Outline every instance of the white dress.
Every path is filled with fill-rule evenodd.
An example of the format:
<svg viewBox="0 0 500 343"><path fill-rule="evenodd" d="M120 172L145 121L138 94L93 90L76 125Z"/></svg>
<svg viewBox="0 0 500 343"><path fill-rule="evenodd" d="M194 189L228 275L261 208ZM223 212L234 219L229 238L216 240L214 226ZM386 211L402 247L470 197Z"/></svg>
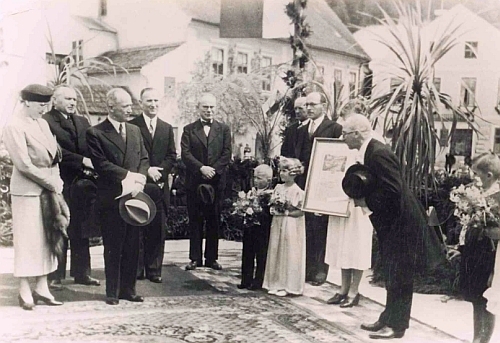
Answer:
<svg viewBox="0 0 500 343"><path fill-rule="evenodd" d="M355 207L353 201L351 201L349 210L351 215L348 218L335 216L330 216L328 226L326 253L325 262L333 267L345 269L351 269L366 270L371 267L372 239L373 231L373 227L368 215L364 214L360 207Z"/></svg>
<svg viewBox="0 0 500 343"><path fill-rule="evenodd" d="M495 259L495 266L493 279L491 287L484 292L483 296L488 299L487 306L487 310L491 312L496 315L497 321L492 338L491 337L490 342L500 342L500 323L499 325L500 317L500 245L497 249Z"/></svg>
<svg viewBox="0 0 500 343"><path fill-rule="evenodd" d="M264 279L263 288L270 290L284 290L288 293L298 295L303 293L305 281L305 258L306 254L305 221L304 216L297 217L283 216L273 216L270 232L269 244ZM274 190L273 197L277 197L278 193L280 198L284 198L297 208L301 208L304 197L304 192L300 187L295 184L289 187L279 183Z"/></svg>

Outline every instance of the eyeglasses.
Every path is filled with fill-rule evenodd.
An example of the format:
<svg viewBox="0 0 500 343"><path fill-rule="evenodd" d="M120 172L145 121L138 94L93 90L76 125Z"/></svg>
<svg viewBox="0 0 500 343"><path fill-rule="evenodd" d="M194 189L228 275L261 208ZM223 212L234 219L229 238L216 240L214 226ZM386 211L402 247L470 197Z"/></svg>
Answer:
<svg viewBox="0 0 500 343"><path fill-rule="evenodd" d="M345 136L349 134L351 134L357 132L355 129L354 131L345 132L347 131L342 131L342 135Z"/></svg>
<svg viewBox="0 0 500 343"><path fill-rule="evenodd" d="M322 103L307 103L303 106L308 107L313 107L318 105L322 105Z"/></svg>

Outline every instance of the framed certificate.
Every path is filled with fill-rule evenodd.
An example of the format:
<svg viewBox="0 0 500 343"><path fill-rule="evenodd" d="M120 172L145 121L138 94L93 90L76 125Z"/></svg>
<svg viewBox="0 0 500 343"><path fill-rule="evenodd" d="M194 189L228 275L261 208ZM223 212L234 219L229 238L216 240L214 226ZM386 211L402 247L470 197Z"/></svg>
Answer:
<svg viewBox="0 0 500 343"><path fill-rule="evenodd" d="M349 206L352 200L342 191L342 180L348 167L355 163L355 157L358 150L350 150L343 140L328 138L318 138L314 139L305 188L305 197L302 210L304 211L344 217L349 217Z"/></svg>

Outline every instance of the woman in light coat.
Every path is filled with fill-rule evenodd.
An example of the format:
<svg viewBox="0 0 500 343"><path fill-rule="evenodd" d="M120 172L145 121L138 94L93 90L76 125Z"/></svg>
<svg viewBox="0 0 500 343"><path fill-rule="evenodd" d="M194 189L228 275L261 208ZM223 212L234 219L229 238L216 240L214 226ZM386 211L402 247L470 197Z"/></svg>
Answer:
<svg viewBox="0 0 500 343"><path fill-rule="evenodd" d="M26 310L32 310L37 302L41 301L48 305L61 305L62 303L55 300L49 290L46 276L57 268L56 256L52 253L44 232L40 196L44 189L62 194L63 182L60 178L58 164L60 157L56 140L51 133L47 122L40 117L46 112L52 93L50 88L40 85L29 85L21 91L22 107L19 113L16 113L11 123L5 127L3 140L14 165L10 186L12 205L14 248L14 276L20 278L20 283L18 300L21 307ZM36 277L36 288L31 292L29 281L29 277Z"/></svg>

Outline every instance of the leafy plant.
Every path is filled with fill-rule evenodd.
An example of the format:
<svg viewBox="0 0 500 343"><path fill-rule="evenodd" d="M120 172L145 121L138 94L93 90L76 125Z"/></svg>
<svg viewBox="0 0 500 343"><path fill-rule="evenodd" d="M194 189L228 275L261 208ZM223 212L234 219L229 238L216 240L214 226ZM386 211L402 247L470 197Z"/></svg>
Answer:
<svg viewBox="0 0 500 343"><path fill-rule="evenodd" d="M473 115L466 110L454 105L451 98L446 94L438 92L433 82L435 64L458 43L460 25L452 22L443 32L434 37L432 42L424 38L424 24L419 0L415 6L407 5L400 0L394 3L399 18L396 22L387 12L380 7L384 18L379 21L387 33L387 37L378 36L378 40L393 56L387 67L387 75L399 82L398 86L373 100L371 106L376 118L375 122L382 121L384 132L393 131L392 147L399 159L408 185L419 195L423 193L427 197L428 187L435 178L434 166L437 145L442 143L437 134L436 122L444 123L442 109L452 114L451 128L445 141L449 141L455 131L458 120L463 120L477 132L473 122Z"/></svg>
<svg viewBox="0 0 500 343"><path fill-rule="evenodd" d="M9 192L11 175L13 167L12 162L6 150L2 145L0 148L0 245L11 246L13 237L12 224L12 212Z"/></svg>

